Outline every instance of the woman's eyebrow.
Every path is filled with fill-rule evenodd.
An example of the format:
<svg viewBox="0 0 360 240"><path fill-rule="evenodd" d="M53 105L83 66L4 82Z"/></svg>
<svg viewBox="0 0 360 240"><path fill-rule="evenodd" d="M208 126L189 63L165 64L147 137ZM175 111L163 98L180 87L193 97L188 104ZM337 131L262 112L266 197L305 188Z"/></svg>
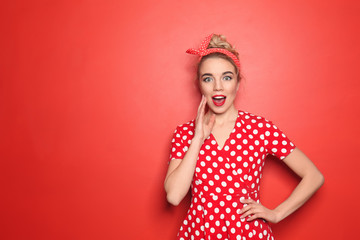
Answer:
<svg viewBox="0 0 360 240"><path fill-rule="evenodd" d="M231 71L227 71L223 73L223 75L228 74L235 74Z"/></svg>
<svg viewBox="0 0 360 240"><path fill-rule="evenodd" d="M211 76L213 75L209 73L205 73L200 76L202 77L207 76Z"/></svg>

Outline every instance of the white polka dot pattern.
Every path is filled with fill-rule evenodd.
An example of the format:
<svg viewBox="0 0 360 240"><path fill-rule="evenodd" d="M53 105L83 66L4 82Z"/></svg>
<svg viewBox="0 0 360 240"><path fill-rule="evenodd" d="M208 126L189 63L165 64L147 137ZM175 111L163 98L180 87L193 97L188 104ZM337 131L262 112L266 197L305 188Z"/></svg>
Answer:
<svg viewBox="0 0 360 240"><path fill-rule="evenodd" d="M246 239L273 239L271 228L265 220L256 220L249 222L241 218L238 212L243 206L239 199L244 198L251 198L259 203L259 186L266 155L271 154L282 160L294 150L295 146L286 136L286 135L271 122L263 118L240 110L234 128L221 150L212 134L203 143L199 155L192 184L192 200L190 208L178 234L178 239ZM195 127L195 119L177 127L173 136L170 160L183 158L191 142L193 135Z"/></svg>

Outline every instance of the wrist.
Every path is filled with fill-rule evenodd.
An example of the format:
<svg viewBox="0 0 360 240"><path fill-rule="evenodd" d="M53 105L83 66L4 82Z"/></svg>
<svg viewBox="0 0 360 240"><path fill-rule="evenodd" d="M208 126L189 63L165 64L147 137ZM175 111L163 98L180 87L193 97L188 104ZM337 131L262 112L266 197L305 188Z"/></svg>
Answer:
<svg viewBox="0 0 360 240"><path fill-rule="evenodd" d="M196 135L195 135L191 141L191 144L195 144L201 146L202 146L202 145L204 141L204 139Z"/></svg>
<svg viewBox="0 0 360 240"><path fill-rule="evenodd" d="M274 208L276 209L273 209L273 211L275 215L275 223L277 223L281 221L285 218L283 213L278 209Z"/></svg>

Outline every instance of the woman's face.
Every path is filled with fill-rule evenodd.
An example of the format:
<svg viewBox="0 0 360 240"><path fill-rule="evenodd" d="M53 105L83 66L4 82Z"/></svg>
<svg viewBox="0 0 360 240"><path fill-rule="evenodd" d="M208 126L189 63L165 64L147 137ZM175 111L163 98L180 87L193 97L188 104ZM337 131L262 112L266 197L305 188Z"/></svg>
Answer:
<svg viewBox="0 0 360 240"><path fill-rule="evenodd" d="M236 96L237 91L239 87L239 83L237 80L236 70L234 66L227 60L219 57L213 58L208 58L204 60L200 66L199 71L199 84L201 93L205 96L208 105L211 110L215 113L220 114L225 112L232 107Z"/></svg>

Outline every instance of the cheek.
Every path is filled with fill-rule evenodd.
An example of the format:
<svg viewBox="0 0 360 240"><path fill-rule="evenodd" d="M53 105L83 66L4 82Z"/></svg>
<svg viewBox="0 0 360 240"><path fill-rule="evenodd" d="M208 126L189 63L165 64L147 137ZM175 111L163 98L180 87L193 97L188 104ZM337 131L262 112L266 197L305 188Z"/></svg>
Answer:
<svg viewBox="0 0 360 240"><path fill-rule="evenodd" d="M232 83L227 86L227 91L232 94L235 94L236 95L238 88L238 84L234 83Z"/></svg>
<svg viewBox="0 0 360 240"><path fill-rule="evenodd" d="M209 86L203 83L199 83L199 87L200 91L203 95L207 95L208 94L210 89Z"/></svg>

